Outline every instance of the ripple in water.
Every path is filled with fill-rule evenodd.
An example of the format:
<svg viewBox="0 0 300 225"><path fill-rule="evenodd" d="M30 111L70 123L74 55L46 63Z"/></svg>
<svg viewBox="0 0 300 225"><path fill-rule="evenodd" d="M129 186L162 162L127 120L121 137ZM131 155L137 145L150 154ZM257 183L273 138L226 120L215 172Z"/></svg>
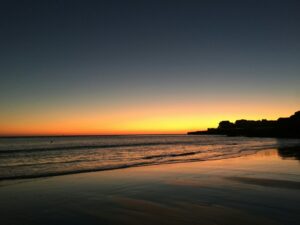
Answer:
<svg viewBox="0 0 300 225"><path fill-rule="evenodd" d="M250 154L266 149L299 145L299 140L280 140L280 142L272 138L253 138L241 137L207 136L167 135L156 135L146 136L97 136L75 137L51 137L17 138L0 138L0 180L13 179L18 179L42 177L76 173L116 169L138 166L197 161L202 161L229 158Z"/></svg>

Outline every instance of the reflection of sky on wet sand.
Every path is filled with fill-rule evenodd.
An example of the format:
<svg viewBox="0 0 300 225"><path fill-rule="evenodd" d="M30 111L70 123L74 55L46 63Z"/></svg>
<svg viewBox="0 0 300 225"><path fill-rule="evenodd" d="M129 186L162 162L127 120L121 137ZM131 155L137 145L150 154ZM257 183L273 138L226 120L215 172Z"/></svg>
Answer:
<svg viewBox="0 0 300 225"><path fill-rule="evenodd" d="M299 213L300 203L299 186L300 180L299 161L289 158L283 159L276 149L272 149L248 156L238 158L205 162L186 163L144 167L102 172L81 174L39 179L17 184L3 185L0 189L0 194L2 201L0 208L4 216L3 221L15 224L53 224L57 223L76 224L176 224L244 224L296 224L300 218ZM25 208L20 202L27 203ZM34 216L29 216L34 212Z"/></svg>

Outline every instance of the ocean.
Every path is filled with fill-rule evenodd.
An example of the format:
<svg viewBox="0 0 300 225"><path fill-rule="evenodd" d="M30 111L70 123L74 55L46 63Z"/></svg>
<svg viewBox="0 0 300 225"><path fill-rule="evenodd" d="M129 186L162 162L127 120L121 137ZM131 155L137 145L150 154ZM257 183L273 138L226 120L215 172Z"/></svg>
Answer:
<svg viewBox="0 0 300 225"><path fill-rule="evenodd" d="M167 135L130 135L126 136L86 136L36 137L0 138L0 180L33 178L97 171L117 169L132 167L173 163L214 160L237 157L252 154L258 151L267 149L300 145L300 140L292 139L259 138L241 137L209 136Z"/></svg>

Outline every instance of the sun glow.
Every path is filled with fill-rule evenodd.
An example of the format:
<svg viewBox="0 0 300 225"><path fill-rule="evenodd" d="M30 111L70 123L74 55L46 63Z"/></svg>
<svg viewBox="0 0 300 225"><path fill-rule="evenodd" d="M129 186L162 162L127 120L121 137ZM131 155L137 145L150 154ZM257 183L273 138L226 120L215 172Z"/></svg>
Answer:
<svg viewBox="0 0 300 225"><path fill-rule="evenodd" d="M189 131L200 130L204 130L210 127L217 127L219 122L223 120L228 120L233 121L237 119L276 119L281 116L288 116L297 110L297 106L279 108L275 105L266 107L261 106L255 107L250 104L241 104L237 105L219 104L213 103L196 106L193 103L181 105L183 104L164 105L160 104L144 105L139 105L138 107L124 108L114 108L113 110L104 112L101 108L89 108L79 109L75 107L72 109L43 111L20 114L7 114L1 116L2 120L0 130L0 135L4 136L9 135L89 135L106 134L110 135L115 134L183 134ZM261 108L259 112L254 108Z"/></svg>

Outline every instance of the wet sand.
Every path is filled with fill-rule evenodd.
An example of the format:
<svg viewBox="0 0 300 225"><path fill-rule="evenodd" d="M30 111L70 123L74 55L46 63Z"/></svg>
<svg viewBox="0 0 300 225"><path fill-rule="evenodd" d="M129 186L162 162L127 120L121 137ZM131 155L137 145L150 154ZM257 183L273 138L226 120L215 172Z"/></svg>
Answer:
<svg viewBox="0 0 300 225"><path fill-rule="evenodd" d="M205 225L220 224L228 225L255 224L288 224L295 225L300 223L300 160L290 154L284 155L284 150L273 149L248 156L237 158L203 162L184 163L134 168L54 177L0 182L1 216L1 224L11 225L42 224L151 224L201 224Z"/></svg>

